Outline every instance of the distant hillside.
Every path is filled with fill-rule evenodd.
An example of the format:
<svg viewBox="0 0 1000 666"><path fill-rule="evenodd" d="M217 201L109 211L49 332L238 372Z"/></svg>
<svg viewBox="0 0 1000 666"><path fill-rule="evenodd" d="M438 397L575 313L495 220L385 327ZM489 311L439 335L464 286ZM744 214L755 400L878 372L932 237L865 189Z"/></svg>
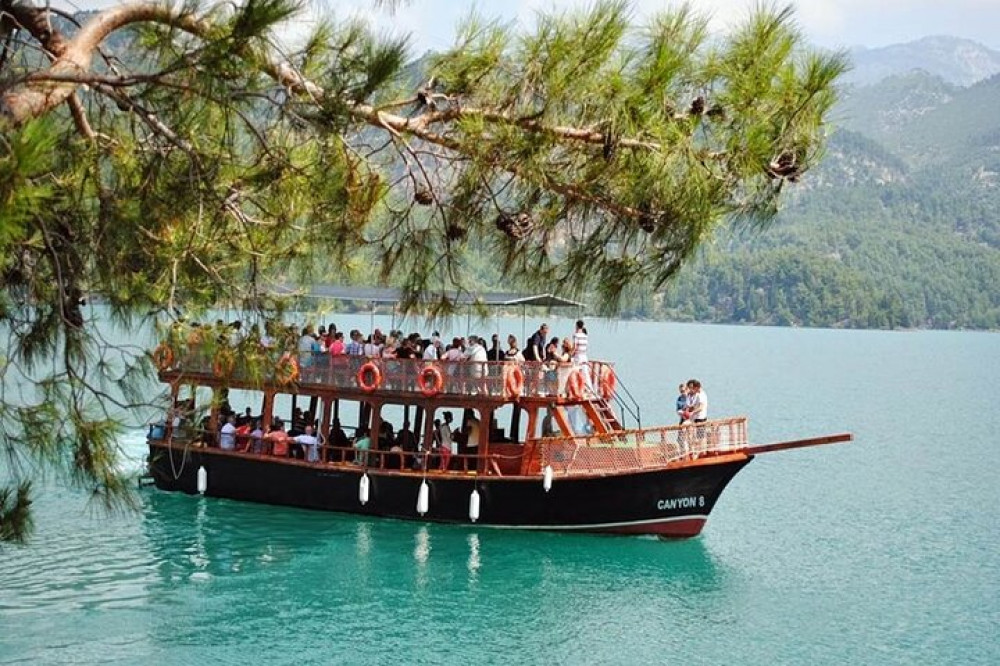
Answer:
<svg viewBox="0 0 1000 666"><path fill-rule="evenodd" d="M839 327L1000 328L1000 74L964 88L924 71L889 77L874 85L850 87L836 112L843 126L831 137L824 162L792 191L778 220L771 229L757 236L724 235L660 294L647 295L632 305L633 315L703 321Z"/></svg>
<svg viewBox="0 0 1000 666"><path fill-rule="evenodd" d="M850 51L854 67L847 79L851 84L868 85L877 83L888 77L907 73L915 69L925 71L955 85L967 86L994 75L1000 72L1000 53L974 41L946 36L930 36L911 42L870 49L858 48Z"/></svg>
<svg viewBox="0 0 1000 666"><path fill-rule="evenodd" d="M864 328L959 328L1000 329L1000 74L1000 60L991 60L996 54L964 40L933 38L864 53L858 72L872 71L874 61L888 63L873 85L848 84L833 115L838 128L831 135L823 162L787 192L782 212L771 228L760 234L725 231L661 291L643 293L624 305L623 316L708 322ZM470 253L463 266L476 286L488 290L495 284L511 284L483 254ZM423 81L428 55L405 72L411 82ZM373 280L376 276L358 273L358 280Z"/></svg>

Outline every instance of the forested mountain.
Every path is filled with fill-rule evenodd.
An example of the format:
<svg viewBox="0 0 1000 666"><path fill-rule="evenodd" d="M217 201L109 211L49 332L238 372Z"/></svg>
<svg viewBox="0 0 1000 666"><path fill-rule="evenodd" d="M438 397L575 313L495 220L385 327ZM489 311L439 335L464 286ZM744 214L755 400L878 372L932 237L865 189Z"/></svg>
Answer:
<svg viewBox="0 0 1000 666"><path fill-rule="evenodd" d="M875 85L849 88L839 108L840 127L832 137L825 162L801 184L774 226L764 234L723 236L661 293L645 296L634 305L633 315L691 320L818 326L867 327L1000 328L1000 74L964 88L924 72L891 76Z"/></svg>
<svg viewBox="0 0 1000 666"><path fill-rule="evenodd" d="M1000 328L1000 111L1000 74L966 87L927 71L906 67L927 62L915 56L895 59L885 70L890 76L873 85L847 85L835 115L837 124L822 164L794 186L776 223L762 234L740 229L724 233L659 293L639 293L627 305L622 315L691 321L861 328ZM504 279L484 255L468 257L463 269L473 276L475 286L484 290L517 289L516 281ZM982 63L960 49L958 61L949 63L937 48L938 68L969 72L997 71L989 57ZM351 269L356 282L378 281L378 256L359 259ZM423 81L429 66L426 56L407 68L413 82ZM949 37L907 44L910 55L923 44L940 44ZM980 69L969 68L969 62L980 62Z"/></svg>

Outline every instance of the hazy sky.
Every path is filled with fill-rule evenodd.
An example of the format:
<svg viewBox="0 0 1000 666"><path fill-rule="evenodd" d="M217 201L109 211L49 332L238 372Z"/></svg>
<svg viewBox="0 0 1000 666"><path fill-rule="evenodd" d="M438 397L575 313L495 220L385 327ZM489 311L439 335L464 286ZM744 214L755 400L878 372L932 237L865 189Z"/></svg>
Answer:
<svg viewBox="0 0 1000 666"><path fill-rule="evenodd" d="M812 42L825 47L880 46L917 39L924 36L944 34L972 39L1000 51L1000 0L798 0L794 3L798 22ZM394 12L373 9L374 3L369 0L326 0L324 6L338 15L358 11L370 16L378 24L412 34L415 54L428 49L442 49L451 45L455 23L474 6L483 14L530 24L536 10L557 7L588 6L588 0L481 0L475 3L456 0L412 0ZM724 30L728 22L745 16L756 0L697 0L690 3L699 10L711 14L714 28ZM653 12L669 4L663 0L633 0L633 6L639 16Z"/></svg>
<svg viewBox="0 0 1000 666"><path fill-rule="evenodd" d="M799 24L814 44L834 48L860 46L874 47L913 40L924 36L945 34L974 40L1000 51L1000 0L792 0ZM474 7L483 15L530 24L536 11L541 9L587 6L591 0L481 0L474 2L459 0L410 0L393 12L376 8L376 0L313 0L314 11L342 15L361 13L377 24L393 31L411 34L414 56L428 49L444 49L452 45L455 24ZM759 0L692 0L691 5L713 17L713 27L724 31L727 23L744 16ZM116 0L52 0L55 5L91 9L117 4ZM665 0L633 0L632 4L638 17L672 4ZM777 0L776 4L783 5L788 0Z"/></svg>

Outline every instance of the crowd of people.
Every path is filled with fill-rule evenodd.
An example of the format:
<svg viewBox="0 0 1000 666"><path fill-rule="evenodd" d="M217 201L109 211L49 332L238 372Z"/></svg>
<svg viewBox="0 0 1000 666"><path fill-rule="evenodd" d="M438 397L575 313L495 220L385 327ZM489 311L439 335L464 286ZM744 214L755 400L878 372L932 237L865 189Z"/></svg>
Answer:
<svg viewBox="0 0 1000 666"><path fill-rule="evenodd" d="M221 450L304 460L308 462L346 462L362 465L377 465L391 469L420 468L424 465L443 470L452 468L452 456L473 454L478 450L480 423L472 411L467 409L461 428L455 428L452 411L444 411L440 418L434 419L430 439L422 442L423 437L413 431L409 420L405 420L399 430L388 420L381 421L378 435L375 439L367 427L357 427L353 437L348 437L339 419L333 418L328 438L324 438L318 430L316 421L299 408L295 409L290 423L275 417L269 426L263 426L262 416L253 416L250 406L241 415L224 406L220 411L222 424L215 442ZM374 458L384 454L385 464L381 465ZM178 419L175 423L175 429L182 425ZM208 429L205 421L201 428Z"/></svg>
<svg viewBox="0 0 1000 666"><path fill-rule="evenodd" d="M211 340L217 348L236 348L248 345L258 349L293 353L301 369L319 366L326 357L333 363L338 357L345 357L456 362L474 362L468 373L474 378L482 378L485 372L484 364L491 362L537 363L540 371L526 376L528 390L560 395L565 393L567 375L575 367L583 368L589 386L592 380L588 363L588 335L584 320L577 320L573 333L562 337L549 337L550 328L545 322L530 336L523 347L515 334L506 335L506 346L501 345L500 334L493 334L490 340L478 335L456 336L447 342L437 330L427 337L418 332L404 334L400 329L384 333L376 327L369 335L353 328L346 335L332 322L328 326L308 324L300 328L271 321L265 323L263 330L257 323L245 328L241 321L226 322L219 320L213 325L175 323L169 337L176 348L186 346L188 350L205 350L204 343Z"/></svg>
<svg viewBox="0 0 1000 666"><path fill-rule="evenodd" d="M494 334L489 342L479 336L455 337L447 343L436 330L427 339L417 332L406 335L396 329L384 335L377 327L369 336L352 329L347 336L333 324L317 328L307 324L297 332L289 326L266 325L263 336L256 325L246 330L238 320L228 325L218 321L214 329L215 338L229 347L250 343L296 351L303 368L318 363L323 356L398 359L421 359L429 361L538 363L539 371L524 375L528 390L544 389L548 382L554 395L564 394L567 372L579 367L589 374L588 351L589 342L585 322L577 320L573 334L562 337L549 337L550 327L543 322L521 347L515 334L508 335L505 349L500 344L500 335ZM288 424L279 417L267 424L248 407L243 414L234 413L227 402L220 411L221 425L214 438L220 449L303 459L310 462L329 461L369 464L372 455L393 454L385 457L386 466L404 467L425 465L448 469L453 455L474 453L479 440L479 423L470 409L465 412L461 428L455 429L449 410L433 421L430 442L414 432L408 419L398 428L383 420L375 438L363 425L349 438L337 418L333 419L327 440L322 439L313 416L296 407ZM708 417L708 397L699 380L691 379L679 386L675 409L681 425L704 423ZM192 324L188 344L203 340L208 328ZM550 413L543 425L546 436L554 433ZM208 431L206 421L201 430Z"/></svg>

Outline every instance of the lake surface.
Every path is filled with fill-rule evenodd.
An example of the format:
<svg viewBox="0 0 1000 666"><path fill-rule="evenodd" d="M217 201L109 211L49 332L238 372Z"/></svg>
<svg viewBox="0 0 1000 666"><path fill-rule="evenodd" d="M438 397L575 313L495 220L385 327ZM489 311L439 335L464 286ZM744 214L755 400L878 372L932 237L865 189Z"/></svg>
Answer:
<svg viewBox="0 0 1000 666"><path fill-rule="evenodd" d="M846 431L856 433L855 443L762 455L737 476L717 505L701 538L670 543L641 538L524 533L367 519L142 490L140 513L112 517L89 510L84 496L53 486L37 499L36 536L27 547L4 547L0 569L0 664L89 664L565 663L570 664L1000 664L1000 376L1000 335L979 333L830 331L594 321L589 323L592 358L615 361L625 384L641 401L644 424L673 421L674 392L679 381L695 376L705 384L713 416L748 414L752 440L759 443ZM343 328L368 327L368 317L334 317ZM548 318L557 336L572 332L571 320ZM519 319L501 321L502 333L522 331ZM137 433L125 446L140 457L143 437ZM488 336L493 324L472 328Z"/></svg>

